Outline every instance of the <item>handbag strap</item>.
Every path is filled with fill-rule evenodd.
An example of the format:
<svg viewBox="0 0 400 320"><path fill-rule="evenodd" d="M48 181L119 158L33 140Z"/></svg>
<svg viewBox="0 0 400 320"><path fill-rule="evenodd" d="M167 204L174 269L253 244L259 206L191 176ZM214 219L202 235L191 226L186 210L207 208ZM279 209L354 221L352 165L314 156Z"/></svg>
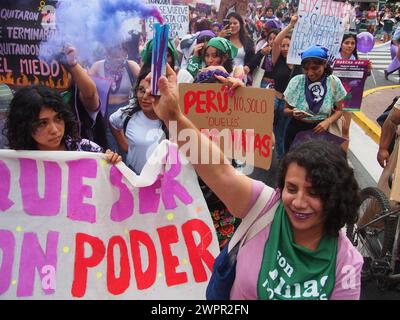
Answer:
<svg viewBox="0 0 400 320"><path fill-rule="evenodd" d="M263 189L256 202L246 216L242 220L239 226L232 237L228 244L228 254L236 244L243 238L259 216L259 214L266 205L274 191L275 190L271 188L266 186Z"/></svg>
<svg viewBox="0 0 400 320"><path fill-rule="evenodd" d="M268 225L273 221L275 213L280 203L279 198L272 207L258 219L256 221L249 229L248 231L243 238L241 242L240 247L242 247L245 243L249 241Z"/></svg>
<svg viewBox="0 0 400 320"><path fill-rule="evenodd" d="M266 56L264 55L260 62L259 67L260 68L264 70L263 66L264 64L264 62L266 58Z"/></svg>

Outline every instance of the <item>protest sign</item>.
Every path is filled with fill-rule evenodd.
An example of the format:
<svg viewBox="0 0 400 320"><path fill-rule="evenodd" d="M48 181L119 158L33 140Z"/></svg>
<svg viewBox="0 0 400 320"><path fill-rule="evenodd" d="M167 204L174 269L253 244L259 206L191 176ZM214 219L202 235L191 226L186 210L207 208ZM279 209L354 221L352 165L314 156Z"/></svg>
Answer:
<svg viewBox="0 0 400 320"><path fill-rule="evenodd" d="M197 2L195 7L196 11L203 15L205 18L206 16L211 14L212 8L210 4L205 3L201 3Z"/></svg>
<svg viewBox="0 0 400 320"><path fill-rule="evenodd" d="M247 12L248 2L247 0L221 0L218 13L218 20L221 24L223 20L229 13L234 12L242 16L242 17L246 16Z"/></svg>
<svg viewBox="0 0 400 320"><path fill-rule="evenodd" d="M167 5L155 4L158 8L163 18L165 23L169 24L170 28L169 34L169 38L174 39L177 37L181 38L186 35L189 31L189 7L185 5ZM151 18L146 19L146 31L147 39L153 39L153 24L158 21L153 17L149 17Z"/></svg>
<svg viewBox="0 0 400 320"><path fill-rule="evenodd" d="M220 84L179 84L180 105L184 114L204 133L220 146L228 158L233 158L244 161L250 165L265 169L270 167L272 156L272 130L274 110L274 90L253 88L237 88L233 96L229 96L225 87Z"/></svg>
<svg viewBox="0 0 400 320"><path fill-rule="evenodd" d="M369 60L358 60L340 59L336 59L333 66L333 74L340 78L341 81L347 92L344 108L343 110L348 111L359 111L361 106L363 95L364 86L367 75L368 69Z"/></svg>
<svg viewBox="0 0 400 320"><path fill-rule="evenodd" d="M13 86L24 86L32 84L43 84L49 87L64 88L68 88L68 74L65 68L57 61L56 56L48 61L39 59L39 46L41 42L49 39L56 32L56 20L55 7L56 1L41 1L37 0L23 1L24 2L7 0L2 2L0 10L0 19L1 23L0 32L0 82Z"/></svg>
<svg viewBox="0 0 400 320"><path fill-rule="evenodd" d="M0 150L0 214L0 299L32 298L39 299L203 299L215 257L219 252L217 239L211 217L199 186L197 176L192 167L177 151L177 146L164 140L151 156L139 177L122 163L112 166L105 161L102 154L83 152L56 152Z"/></svg>
<svg viewBox="0 0 400 320"><path fill-rule="evenodd" d="M392 182L392 187L390 195L390 200L400 202L400 153L399 148L400 144L398 142L397 144L397 163L393 166L395 166L394 178ZM396 152L396 150L392 151L395 152Z"/></svg>
<svg viewBox="0 0 400 320"><path fill-rule="evenodd" d="M312 45L320 45L328 48L330 57L334 57L338 54L343 36L344 32L344 25L343 20L347 12L345 2L338 2L330 0L300 0L298 10L298 20L294 28L292 36L287 59L287 63L292 64L301 64L300 54Z"/></svg>
<svg viewBox="0 0 400 320"><path fill-rule="evenodd" d="M307 141L314 140L318 140L332 142L338 145L340 145L346 141L347 140L343 138L331 133L327 131L325 131L321 133L316 133L312 130L304 130L306 131L301 131L297 133L291 145L290 144L290 149L294 149L296 148L301 144Z"/></svg>

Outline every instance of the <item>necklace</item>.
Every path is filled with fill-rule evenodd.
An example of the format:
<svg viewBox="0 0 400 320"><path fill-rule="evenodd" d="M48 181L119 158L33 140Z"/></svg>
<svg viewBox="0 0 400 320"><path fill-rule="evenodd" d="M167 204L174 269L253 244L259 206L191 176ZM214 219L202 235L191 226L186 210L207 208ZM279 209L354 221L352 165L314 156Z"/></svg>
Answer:
<svg viewBox="0 0 400 320"><path fill-rule="evenodd" d="M117 63L119 64L113 63L111 62L106 59L104 63L105 76L112 81L110 90L112 94L115 94L119 90L121 83L125 67L126 59L124 59L122 63Z"/></svg>

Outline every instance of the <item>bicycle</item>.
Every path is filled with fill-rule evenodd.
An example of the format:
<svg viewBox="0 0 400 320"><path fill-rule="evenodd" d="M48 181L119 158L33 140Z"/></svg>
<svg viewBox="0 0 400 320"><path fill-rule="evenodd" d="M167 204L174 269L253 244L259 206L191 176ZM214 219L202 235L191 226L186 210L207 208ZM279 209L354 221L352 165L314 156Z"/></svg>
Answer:
<svg viewBox="0 0 400 320"><path fill-rule="evenodd" d="M355 247L357 247L364 258L364 264L362 274L362 281L367 281L372 279L376 280L379 288L384 289L388 288L392 285L397 285L400 281L400 262L398 257L400 230L400 221L399 217L400 211L400 205L398 202L395 206L391 206L389 201L384 193L379 189L375 187L368 187L361 191L362 202L360 208L358 222L352 225L347 226L346 234ZM367 223L361 223L367 214L370 218Z"/></svg>

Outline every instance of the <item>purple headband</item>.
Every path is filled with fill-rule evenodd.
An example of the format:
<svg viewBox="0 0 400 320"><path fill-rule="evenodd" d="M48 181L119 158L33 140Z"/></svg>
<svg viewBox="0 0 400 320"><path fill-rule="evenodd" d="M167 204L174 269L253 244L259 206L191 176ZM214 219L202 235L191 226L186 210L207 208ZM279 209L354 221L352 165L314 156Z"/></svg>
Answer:
<svg viewBox="0 0 400 320"><path fill-rule="evenodd" d="M212 38L216 37L215 33L213 31L209 30L205 30L201 31L197 37L197 40L201 40L203 38L208 37Z"/></svg>

